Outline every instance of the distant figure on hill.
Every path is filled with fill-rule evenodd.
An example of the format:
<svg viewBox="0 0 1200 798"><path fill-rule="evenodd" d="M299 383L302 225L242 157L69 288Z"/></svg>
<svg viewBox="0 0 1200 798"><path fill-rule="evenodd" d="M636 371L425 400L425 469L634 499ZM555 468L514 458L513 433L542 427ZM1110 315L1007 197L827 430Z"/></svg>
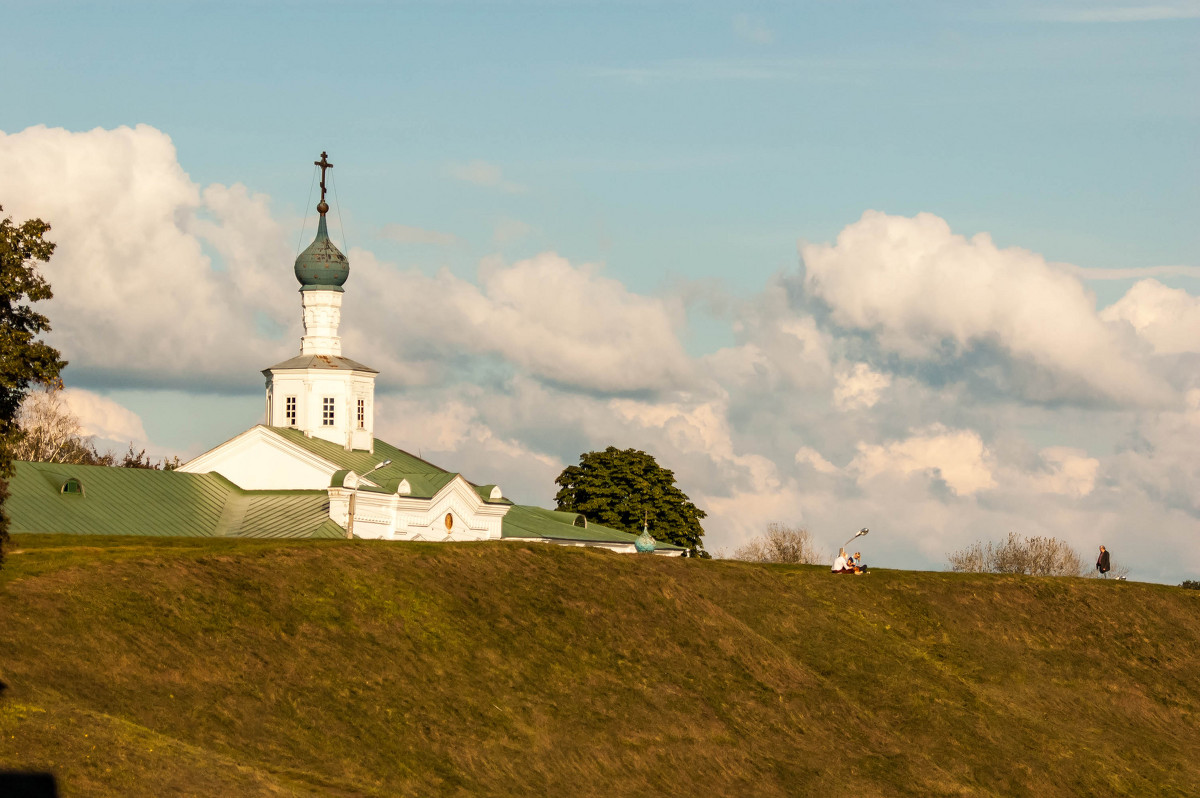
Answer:
<svg viewBox="0 0 1200 798"><path fill-rule="evenodd" d="M1107 578L1107 574L1111 569L1111 563L1110 554L1104 545L1099 546L1099 555L1096 564L1096 568L1102 577Z"/></svg>

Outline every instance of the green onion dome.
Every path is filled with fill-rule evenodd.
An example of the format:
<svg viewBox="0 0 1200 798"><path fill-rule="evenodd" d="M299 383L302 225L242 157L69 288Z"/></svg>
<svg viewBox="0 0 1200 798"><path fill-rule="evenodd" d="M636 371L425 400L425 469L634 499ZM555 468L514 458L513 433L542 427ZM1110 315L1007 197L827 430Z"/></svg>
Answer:
<svg viewBox="0 0 1200 798"><path fill-rule="evenodd" d="M325 215L322 211L315 240L296 258L294 272L303 290L326 290L343 291L341 287L348 278L349 270L348 258L333 244L328 235Z"/></svg>
<svg viewBox="0 0 1200 798"><path fill-rule="evenodd" d="M636 551L640 553L646 553L653 552L656 547L656 541L648 532L647 526L638 537L634 541Z"/></svg>

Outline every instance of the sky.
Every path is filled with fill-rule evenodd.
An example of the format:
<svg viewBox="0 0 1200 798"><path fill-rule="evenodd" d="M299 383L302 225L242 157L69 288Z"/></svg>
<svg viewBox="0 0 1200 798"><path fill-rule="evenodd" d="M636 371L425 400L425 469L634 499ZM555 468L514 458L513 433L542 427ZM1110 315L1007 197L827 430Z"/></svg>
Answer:
<svg viewBox="0 0 1200 798"><path fill-rule="evenodd" d="M829 555L859 527L871 527L863 558L879 566L944 569L948 551L1015 533L1063 538L1090 558L1102 542L1135 579L1176 582L1200 572L1200 2L888 2L4 3L5 45L0 51L0 202L7 216L48 220L59 251L43 271L54 289L49 340L63 351L71 406L101 445L190 458L264 419L263 368L298 352L300 308L291 262L315 232L314 159L330 153L333 236L351 260L342 327L346 355L379 369L376 434L520 501L552 505L555 476L582 453L612 445L650 451L704 511L707 548L726 555L774 522L806 527Z"/></svg>

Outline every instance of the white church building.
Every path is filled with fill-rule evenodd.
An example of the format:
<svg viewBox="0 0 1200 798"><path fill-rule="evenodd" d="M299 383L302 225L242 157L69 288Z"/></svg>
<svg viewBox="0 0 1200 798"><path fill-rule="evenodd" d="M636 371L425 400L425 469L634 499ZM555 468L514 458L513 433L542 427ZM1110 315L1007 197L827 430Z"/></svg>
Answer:
<svg viewBox="0 0 1200 798"><path fill-rule="evenodd" d="M339 332L344 286L349 276L349 261L328 237L324 171L331 166L323 152L319 219L315 240L296 258L294 272L300 286L303 328L299 354L266 369L265 422L219 445L170 472L40 463L17 463L7 507L14 532L58 532L84 534L150 534L249 537L347 537L401 541L475 541L512 539L598 547L619 552L652 551L658 555L679 556L683 548L592 523L578 514L513 504L495 484L476 484L374 437L376 370L343 355ZM130 505L142 509L137 515L126 511Z"/></svg>

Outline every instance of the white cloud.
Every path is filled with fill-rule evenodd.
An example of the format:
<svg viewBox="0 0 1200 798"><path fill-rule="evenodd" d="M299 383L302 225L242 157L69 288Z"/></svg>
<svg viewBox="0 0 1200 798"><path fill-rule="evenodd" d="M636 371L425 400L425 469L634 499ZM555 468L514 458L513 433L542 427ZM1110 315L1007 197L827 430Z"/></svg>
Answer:
<svg viewBox="0 0 1200 798"><path fill-rule="evenodd" d="M1195 297L1180 289L1170 288L1155 280L1149 279L1135 283L1121 300L1102 311L1101 316L1106 321L1125 321L1132 325L1138 335L1150 343L1157 354L1174 354L1188 352L1200 352L1200 297Z"/></svg>
<svg viewBox="0 0 1200 798"><path fill-rule="evenodd" d="M71 413L80 421L81 434L108 441L117 442L123 445L129 442L142 447L149 441L141 418L135 413L116 402L92 392L78 388L65 388L62 393L62 397Z"/></svg>
<svg viewBox="0 0 1200 798"><path fill-rule="evenodd" d="M459 239L453 234L395 223L390 223L383 226L380 230L380 236L404 244L424 244L438 246L453 246L459 243Z"/></svg>
<svg viewBox="0 0 1200 798"><path fill-rule="evenodd" d="M1035 487L1042 492L1078 497L1085 497L1093 491L1100 464L1099 460L1087 456L1084 451L1067 447L1050 447L1041 451L1041 457L1048 471L1034 476Z"/></svg>
<svg viewBox="0 0 1200 798"><path fill-rule="evenodd" d="M873 331L881 345L908 358L944 358L947 342L960 354L982 346L997 346L1017 362L1039 367L1055 381L1049 390L1052 398L1091 393L1122 403L1162 404L1170 401L1171 392L1165 381L1136 359L1097 314L1094 299L1076 278L1050 266L1041 255L1017 248L999 249L985 232L968 239L952 233L947 222L927 212L907 219L870 210L840 233L835 244L802 244L801 252L807 272L805 288L829 304L838 325Z"/></svg>
<svg viewBox="0 0 1200 798"><path fill-rule="evenodd" d="M455 179L485 187L495 188L507 193L523 193L527 191L527 187L505 179L502 168L497 165L479 159L464 163L451 164L447 170L450 176Z"/></svg>
<svg viewBox="0 0 1200 798"><path fill-rule="evenodd" d="M839 468L824 458L821 454L811 447L803 446L795 454L795 462L799 464L805 464L810 466L820 473L825 474L836 474L840 472Z"/></svg>
<svg viewBox="0 0 1200 798"><path fill-rule="evenodd" d="M142 126L76 133L37 126L15 134L0 133L0 184L5 187L5 211L16 218L41 217L52 225L50 238L59 244L53 259L43 270L56 295L44 308L54 328L49 341L66 353L74 368L152 374L159 378L222 378L233 372L243 379L276 357L275 346L259 336L255 326L260 316L279 321L295 316L294 307L284 301L288 287L278 276L280 266L291 261L280 227L271 217L265 197L248 193L244 187L211 186L203 191L180 168L170 138L152 127ZM224 258L224 269L215 268L205 250L209 246Z"/></svg>
<svg viewBox="0 0 1200 798"><path fill-rule="evenodd" d="M576 266L550 252L509 265L485 259L476 285L443 270L431 278L415 270L399 270L378 261L370 253L355 249L351 259L357 309L345 311L344 348L379 351L377 340L396 341L399 351L408 353L409 361L392 361L393 373L414 379L409 363L419 354L430 359L434 371L451 359L469 356L510 364L539 378L588 390L615 392L668 389L689 382L693 369L675 331L683 319L683 308L667 300L636 295L592 265ZM426 297L428 301L414 302L399 316L392 311L395 296Z"/></svg>
<svg viewBox="0 0 1200 798"><path fill-rule="evenodd" d="M987 461L991 459L978 433L971 430L950 430L940 425L935 425L906 439L882 445L859 443L859 452L848 468L857 475L861 485L881 475L897 475L906 476L916 473L924 473L937 476L958 496L968 496L997 486Z"/></svg>
<svg viewBox="0 0 1200 798"><path fill-rule="evenodd" d="M891 376L874 371L866 363L856 363L851 369L837 373L834 394L834 402L838 408L845 411L860 408L871 408L879 401L882 394L891 384Z"/></svg>

